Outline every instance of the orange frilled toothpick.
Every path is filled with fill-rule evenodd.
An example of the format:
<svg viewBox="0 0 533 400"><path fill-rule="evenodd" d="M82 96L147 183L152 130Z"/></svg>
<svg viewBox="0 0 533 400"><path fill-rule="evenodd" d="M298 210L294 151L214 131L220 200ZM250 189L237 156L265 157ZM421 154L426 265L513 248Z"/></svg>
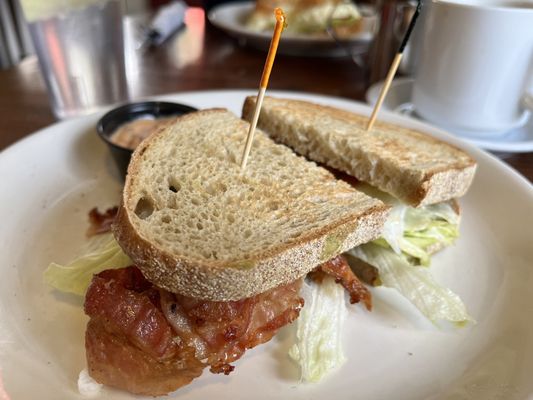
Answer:
<svg viewBox="0 0 533 400"><path fill-rule="evenodd" d="M266 61L264 67L261 79L254 112L252 122L249 129L241 162L241 172L244 172L252 145L255 132L266 89L268 85L270 75L283 29L286 27L286 18L281 8L276 8L274 12L276 20L274 31Z"/></svg>

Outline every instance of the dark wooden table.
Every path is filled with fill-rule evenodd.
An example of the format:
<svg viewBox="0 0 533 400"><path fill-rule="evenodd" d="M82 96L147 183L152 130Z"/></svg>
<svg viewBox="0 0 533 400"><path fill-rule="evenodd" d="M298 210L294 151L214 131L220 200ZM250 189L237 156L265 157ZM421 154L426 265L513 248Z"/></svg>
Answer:
<svg viewBox="0 0 533 400"><path fill-rule="evenodd" d="M265 57L265 52L238 46L235 41L205 22L202 11L196 8L188 20L188 27L159 48L131 57L132 71L128 76L131 99L153 95L183 91L230 88L257 88ZM56 121L50 109L45 86L35 57L29 57L17 66L5 71L0 71L0 151L25 136ZM347 58L306 58L278 55L269 85L270 89L302 91L364 101L364 95L369 83L367 77ZM496 154L533 182L533 153L523 154Z"/></svg>

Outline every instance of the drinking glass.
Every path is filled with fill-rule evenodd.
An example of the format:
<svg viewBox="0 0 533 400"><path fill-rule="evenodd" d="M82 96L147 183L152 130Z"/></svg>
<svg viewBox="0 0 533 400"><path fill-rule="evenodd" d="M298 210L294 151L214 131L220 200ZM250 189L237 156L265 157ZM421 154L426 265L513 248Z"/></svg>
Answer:
<svg viewBox="0 0 533 400"><path fill-rule="evenodd" d="M22 5L27 19L43 77L47 87L52 109L56 117L62 119L95 112L104 106L125 101L129 98L125 71L123 29L122 18L123 14L121 0L51 0L45 2L41 0L22 0Z"/></svg>

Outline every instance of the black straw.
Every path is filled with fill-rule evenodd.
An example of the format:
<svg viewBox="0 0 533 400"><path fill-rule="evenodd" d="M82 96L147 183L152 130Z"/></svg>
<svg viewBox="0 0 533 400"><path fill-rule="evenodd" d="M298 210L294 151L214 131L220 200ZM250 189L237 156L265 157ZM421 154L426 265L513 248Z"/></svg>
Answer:
<svg viewBox="0 0 533 400"><path fill-rule="evenodd" d="M407 44L409 38L414 28L417 19L420 13L422 6L422 0L418 0L418 3L414 14L411 20L409 25L402 42L399 48L398 53L403 53L404 50Z"/></svg>

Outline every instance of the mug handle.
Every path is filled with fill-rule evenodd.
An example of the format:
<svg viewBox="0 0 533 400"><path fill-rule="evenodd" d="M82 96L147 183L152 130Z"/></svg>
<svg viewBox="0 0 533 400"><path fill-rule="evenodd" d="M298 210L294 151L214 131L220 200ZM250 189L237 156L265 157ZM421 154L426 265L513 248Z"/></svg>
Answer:
<svg viewBox="0 0 533 400"><path fill-rule="evenodd" d="M413 116L415 109L414 105L410 102L399 104L393 111L398 113L401 114L409 116Z"/></svg>

